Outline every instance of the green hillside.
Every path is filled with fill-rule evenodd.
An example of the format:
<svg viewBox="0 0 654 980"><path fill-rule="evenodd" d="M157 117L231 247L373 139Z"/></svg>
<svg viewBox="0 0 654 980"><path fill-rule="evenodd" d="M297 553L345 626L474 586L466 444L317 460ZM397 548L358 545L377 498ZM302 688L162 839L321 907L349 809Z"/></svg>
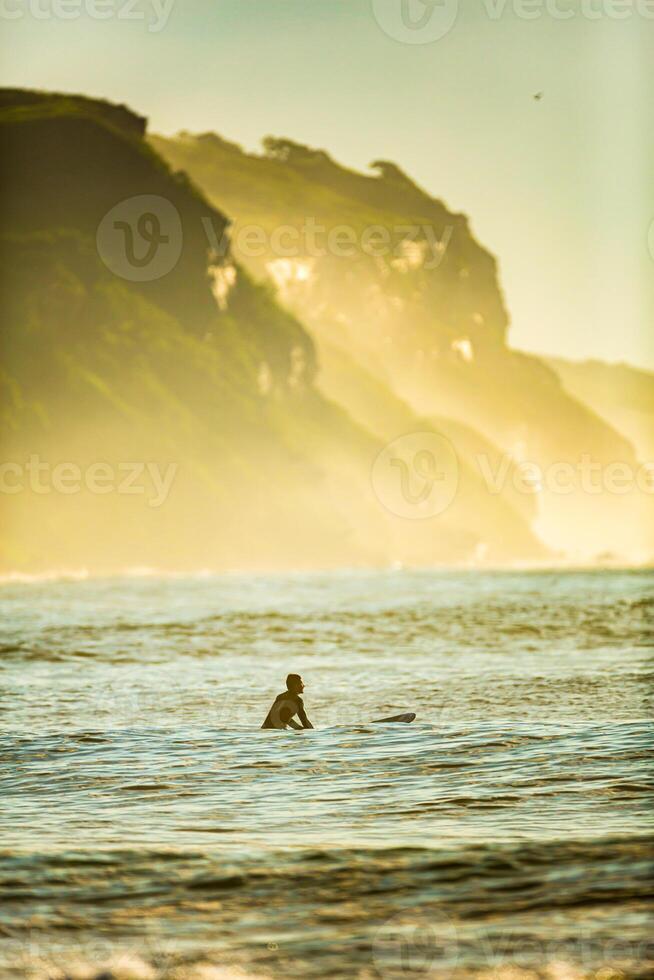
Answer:
<svg viewBox="0 0 654 980"><path fill-rule="evenodd" d="M264 568L410 561L420 563L469 561L476 553L495 561L541 557L544 553L521 510L503 499L484 502L477 477L444 516L432 521L407 522L388 513L373 493L369 475L384 435L315 383L321 372L314 341L294 312L278 303L269 284L257 282L231 252L224 213L144 140L145 121L125 108L78 97L4 90L0 95L4 235L2 239L2 372L0 383L4 460L23 468L23 487L0 498L5 533L0 558L1 569L33 571L84 566L99 571L138 565L168 568ZM132 279L114 267L121 255L107 252L103 230L114 209L142 195L169 203L179 217L180 253L172 268L153 278ZM102 492L94 488L44 490L24 474L26 462L35 457L51 468L71 466L83 474L102 463L115 473L140 464L175 473L164 499L159 499L143 474L134 486ZM217 235L224 246L213 248L211 235ZM413 411L401 423L413 427Z"/></svg>

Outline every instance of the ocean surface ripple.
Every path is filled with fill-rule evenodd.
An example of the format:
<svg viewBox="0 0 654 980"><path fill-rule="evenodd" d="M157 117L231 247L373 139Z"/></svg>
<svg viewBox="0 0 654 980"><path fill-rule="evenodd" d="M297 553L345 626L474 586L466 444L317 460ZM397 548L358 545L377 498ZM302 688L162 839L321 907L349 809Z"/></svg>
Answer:
<svg viewBox="0 0 654 980"><path fill-rule="evenodd" d="M4 709L0 744L0 977L42 980L221 980L233 977L463 977L565 980L654 976L651 888L654 860L652 806L652 573L641 571L491 573L397 572L13 582L0 586L0 692ZM316 731L262 732L259 725L290 669L304 674L306 707ZM419 715L414 725L377 725L372 719L411 710Z"/></svg>

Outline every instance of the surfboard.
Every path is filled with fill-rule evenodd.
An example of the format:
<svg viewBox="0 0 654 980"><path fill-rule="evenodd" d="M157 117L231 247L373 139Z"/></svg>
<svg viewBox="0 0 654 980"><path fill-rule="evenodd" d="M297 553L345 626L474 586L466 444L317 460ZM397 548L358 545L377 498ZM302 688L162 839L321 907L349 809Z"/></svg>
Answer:
<svg viewBox="0 0 654 980"><path fill-rule="evenodd" d="M416 713L411 712L406 713L395 716L382 719L375 719L372 723L409 723L414 721L416 717Z"/></svg>

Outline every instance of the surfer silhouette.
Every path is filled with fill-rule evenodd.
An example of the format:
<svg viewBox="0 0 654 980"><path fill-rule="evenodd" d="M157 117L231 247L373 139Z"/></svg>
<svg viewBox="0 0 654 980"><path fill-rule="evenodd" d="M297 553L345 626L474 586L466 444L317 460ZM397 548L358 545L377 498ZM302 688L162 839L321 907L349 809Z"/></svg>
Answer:
<svg viewBox="0 0 654 980"><path fill-rule="evenodd" d="M288 726L297 730L314 729L306 714L303 701L300 695L304 690L304 685L300 675L290 673L286 679L286 686L287 690L277 696L270 709L263 724L261 729L284 729ZM295 715L299 719L299 723L295 719Z"/></svg>

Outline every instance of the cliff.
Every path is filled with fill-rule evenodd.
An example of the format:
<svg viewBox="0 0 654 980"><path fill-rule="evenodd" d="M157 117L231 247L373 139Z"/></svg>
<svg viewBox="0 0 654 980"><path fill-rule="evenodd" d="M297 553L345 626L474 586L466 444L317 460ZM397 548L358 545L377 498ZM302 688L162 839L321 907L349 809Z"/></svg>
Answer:
<svg viewBox="0 0 654 980"><path fill-rule="evenodd" d="M0 564L5 571L81 567L104 571L133 566L172 568L259 568L358 564L464 562L481 553L494 562L544 556L522 510L503 497L487 500L478 475L462 458L462 494L435 522L407 521L388 513L372 491L370 473L385 438L362 418L356 420L321 382L315 341L292 309L278 302L270 285L256 281L234 251L224 210L146 141L144 119L125 108L80 97L5 90L0 95L0 139L2 154L2 373L0 385L6 487L0 502L5 529ZM431 428L411 410L404 424Z"/></svg>
<svg viewBox="0 0 654 980"><path fill-rule="evenodd" d="M476 240L466 216L452 211L413 182L394 162L375 161L372 174L357 173L337 163L326 152L268 136L260 154L248 152L216 135L182 133L172 140L154 136L150 143L177 168L184 168L231 220L233 251L255 276L274 282L279 300L307 325L317 346L318 358L335 368L319 381L329 397L342 398L343 385L335 366L335 353L340 351L341 363L355 364L400 399L413 414L443 426L443 419L458 423L516 463L532 463L547 473L562 465L577 467L586 456L604 470L619 461L635 469L638 459L628 435L592 402L580 398L545 360L510 348L509 316L495 257ZM609 550L628 560L651 554L654 542L651 502L636 496L626 514L623 500L608 493L590 494L577 484L568 495L546 486L528 500L522 495L521 505L549 546L584 561ZM365 418L350 403L347 408L361 421Z"/></svg>

